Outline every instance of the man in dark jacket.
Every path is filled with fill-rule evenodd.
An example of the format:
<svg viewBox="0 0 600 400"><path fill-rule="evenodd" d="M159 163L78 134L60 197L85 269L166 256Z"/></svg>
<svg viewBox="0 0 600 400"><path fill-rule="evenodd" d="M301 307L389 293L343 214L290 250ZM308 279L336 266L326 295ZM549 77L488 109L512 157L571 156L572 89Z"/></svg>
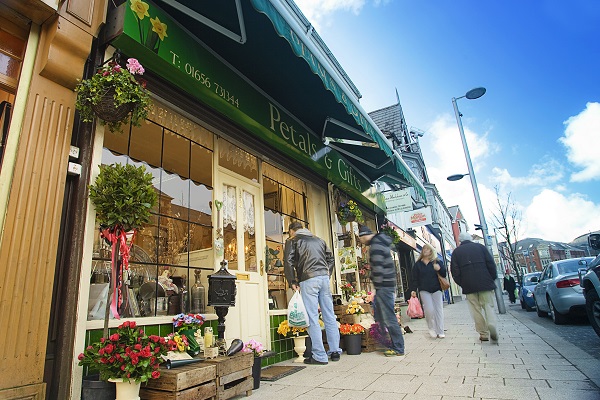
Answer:
<svg viewBox="0 0 600 400"><path fill-rule="evenodd" d="M333 302L330 287L330 276L334 269L334 259L333 254L323 240L314 235L299 222L292 222L288 229L290 238L286 241L284 249L284 269L286 278L291 288L296 291L300 290L309 321L308 331L312 344L312 356L304 360L304 363L324 365L328 364L328 353L325 352L319 320L319 307L320 307L329 346L329 352L332 361L339 361L341 352L339 345L340 335L333 307Z"/></svg>
<svg viewBox="0 0 600 400"><path fill-rule="evenodd" d="M472 236L466 232L461 232L459 236L460 246L453 251L451 259L451 271L454 281L461 286L469 304L469 308L481 341L487 341L491 338L494 342L498 340L497 323L494 307L494 299L495 281L497 277L496 265L490 253L485 246L478 243L472 242Z"/></svg>
<svg viewBox="0 0 600 400"><path fill-rule="evenodd" d="M389 333L391 341L391 348L384 352L385 356L403 356L405 351L403 335L394 310L396 289L396 267L391 256L391 247L392 239L387 235L382 233L374 234L367 226L362 226L359 231L359 239L363 245L370 245L369 252L369 256L371 268L371 280L375 289L375 320L379 323L381 328L386 327Z"/></svg>

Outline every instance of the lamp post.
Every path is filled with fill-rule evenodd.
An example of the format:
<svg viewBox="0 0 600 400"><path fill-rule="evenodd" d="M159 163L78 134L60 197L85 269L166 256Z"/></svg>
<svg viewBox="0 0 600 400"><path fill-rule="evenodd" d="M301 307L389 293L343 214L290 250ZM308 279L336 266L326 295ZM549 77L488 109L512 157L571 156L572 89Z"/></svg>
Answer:
<svg viewBox="0 0 600 400"><path fill-rule="evenodd" d="M468 170L468 174L463 174L453 175L447 178L452 181L458 180L467 175L469 175L475 199L485 246L493 257L493 253L490 241L488 235L488 230L481 202L477 184L471 160L465 136L461 119L461 115L458 109L456 101L461 98L474 99L479 98L485 94L486 89L482 87L478 87L470 90L463 96L456 98L452 97L452 102L459 130L467 163ZM504 315L506 312L504 301L502 295L500 279L498 276L496 282L495 294L499 313Z"/></svg>

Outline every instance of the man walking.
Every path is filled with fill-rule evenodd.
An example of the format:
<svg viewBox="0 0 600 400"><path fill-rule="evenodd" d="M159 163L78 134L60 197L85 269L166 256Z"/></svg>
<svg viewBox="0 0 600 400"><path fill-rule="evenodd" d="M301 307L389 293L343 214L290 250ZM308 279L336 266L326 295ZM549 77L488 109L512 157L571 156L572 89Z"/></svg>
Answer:
<svg viewBox="0 0 600 400"><path fill-rule="evenodd" d="M490 253L485 246L472 241L472 236L466 232L460 232L459 237L460 245L453 251L451 259L451 271L454 281L461 286L467 298L470 312L475 323L475 328L479 334L480 341L498 340L497 323L494 307L494 298L495 282L497 275L496 265Z"/></svg>
<svg viewBox="0 0 600 400"><path fill-rule="evenodd" d="M312 355L304 360L304 364L313 364L324 365L328 364L328 355L325 351L319 321L319 306L321 311L332 361L339 361L341 352L339 345L340 336L334 310L329 278L334 269L334 256L324 241L314 235L299 222L292 222L288 228L290 237L286 242L284 249L284 268L286 278L291 288L296 291L300 290L309 320L308 332L312 343Z"/></svg>
<svg viewBox="0 0 600 400"><path fill-rule="evenodd" d="M405 351L403 335L395 312L396 276L396 268L391 255L391 247L392 240L388 235L380 233L375 235L367 226L362 226L359 231L359 239L363 245L370 245L369 254L371 269L371 279L375 289L375 297L374 301L375 307L375 319L380 325L380 329L387 328L391 341L391 348L384 352L384 356L403 356Z"/></svg>

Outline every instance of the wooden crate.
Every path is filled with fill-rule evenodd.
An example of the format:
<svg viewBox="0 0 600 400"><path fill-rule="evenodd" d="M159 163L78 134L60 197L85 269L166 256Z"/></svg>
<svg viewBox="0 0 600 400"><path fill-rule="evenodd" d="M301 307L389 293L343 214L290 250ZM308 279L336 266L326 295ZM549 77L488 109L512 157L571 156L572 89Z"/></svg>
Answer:
<svg viewBox="0 0 600 400"><path fill-rule="evenodd" d="M196 400L213 399L217 392L216 381L216 366L203 362L190 364L172 369L160 369L161 376L157 379L150 380L140 388L140 400Z"/></svg>
<svg viewBox="0 0 600 400"><path fill-rule="evenodd" d="M249 397L252 393L253 386L252 367L254 360L253 353L237 353L231 357L223 356L208 360L204 362L212 364L216 367L216 387L217 391L216 396L216 400L225 400L244 393Z"/></svg>

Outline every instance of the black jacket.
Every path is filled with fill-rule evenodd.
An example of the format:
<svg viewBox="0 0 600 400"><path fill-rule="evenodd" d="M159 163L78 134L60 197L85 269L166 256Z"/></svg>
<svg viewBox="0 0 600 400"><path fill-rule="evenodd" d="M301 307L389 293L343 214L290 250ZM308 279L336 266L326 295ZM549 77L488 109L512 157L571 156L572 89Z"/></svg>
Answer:
<svg viewBox="0 0 600 400"><path fill-rule="evenodd" d="M396 267L391 256L391 248L392 240L388 235L381 233L374 235L370 242L369 255L371 270L371 280L375 288L382 287L396 287Z"/></svg>
<svg viewBox="0 0 600 400"><path fill-rule="evenodd" d="M463 242L453 251L451 259L451 268L452 276L455 282L462 287L464 294L468 294L485 291L494 290L496 286L494 281L497 277L497 272L496 265L490 253L485 246L468 240Z"/></svg>
<svg viewBox="0 0 600 400"><path fill-rule="evenodd" d="M447 277L447 270L443 263L439 260L436 261L440 266L440 270L435 272L433 265L433 261L426 264L420 260L414 264L412 271L413 282L419 290L425 291L432 293L442 290L437 275L438 272L443 277Z"/></svg>
<svg viewBox="0 0 600 400"><path fill-rule="evenodd" d="M285 244L284 251L284 269L286 278L290 286L317 276L330 276L335 266L333 254L322 239L314 235L308 230L303 228L298 230L293 238L288 239Z"/></svg>

